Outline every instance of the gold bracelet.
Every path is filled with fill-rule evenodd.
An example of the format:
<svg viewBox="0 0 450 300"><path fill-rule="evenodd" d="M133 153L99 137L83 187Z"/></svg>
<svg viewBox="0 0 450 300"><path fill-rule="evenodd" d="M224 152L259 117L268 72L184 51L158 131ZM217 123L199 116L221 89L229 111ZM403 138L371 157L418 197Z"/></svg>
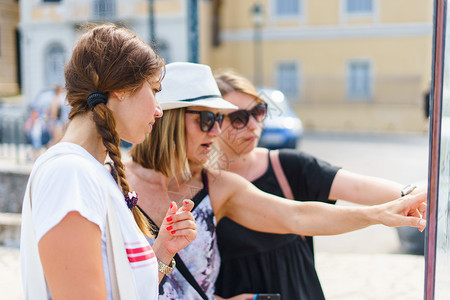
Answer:
<svg viewBox="0 0 450 300"><path fill-rule="evenodd" d="M174 258L173 258L170 264L171 265L167 265L160 260L158 258L158 271L166 275L168 275L172 273L176 265Z"/></svg>

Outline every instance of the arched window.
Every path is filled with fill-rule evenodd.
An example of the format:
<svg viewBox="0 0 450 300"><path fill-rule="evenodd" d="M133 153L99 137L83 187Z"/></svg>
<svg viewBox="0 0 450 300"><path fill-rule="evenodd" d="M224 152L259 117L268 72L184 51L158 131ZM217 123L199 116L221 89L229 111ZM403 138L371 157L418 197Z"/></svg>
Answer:
<svg viewBox="0 0 450 300"><path fill-rule="evenodd" d="M58 43L54 43L49 46L46 51L44 60L45 64L45 82L47 87L51 87L57 84L62 85L64 84L64 73L65 55L65 51L63 46Z"/></svg>

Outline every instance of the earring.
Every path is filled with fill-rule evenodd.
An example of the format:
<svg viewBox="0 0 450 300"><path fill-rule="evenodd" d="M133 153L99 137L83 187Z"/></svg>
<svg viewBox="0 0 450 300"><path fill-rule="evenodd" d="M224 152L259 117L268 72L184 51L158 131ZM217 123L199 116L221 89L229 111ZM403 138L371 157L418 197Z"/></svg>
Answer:
<svg viewBox="0 0 450 300"><path fill-rule="evenodd" d="M123 94L120 98L122 101L124 98Z"/></svg>

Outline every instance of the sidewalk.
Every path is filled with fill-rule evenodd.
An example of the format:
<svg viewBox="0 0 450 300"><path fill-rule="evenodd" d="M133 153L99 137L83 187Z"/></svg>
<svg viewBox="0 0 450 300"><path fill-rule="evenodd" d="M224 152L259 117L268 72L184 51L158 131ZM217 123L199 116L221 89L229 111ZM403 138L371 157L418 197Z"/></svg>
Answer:
<svg viewBox="0 0 450 300"><path fill-rule="evenodd" d="M315 241L317 270L327 300L358 300L383 299L408 300L423 299L424 275L424 257L400 254L392 254L399 250L399 243L395 229L379 226L372 227L333 237L317 237ZM357 135L353 140L340 136L310 135L303 143L302 149L350 170L377 176L388 174L389 179L409 183L427 176L427 138L407 136L397 143L398 137L393 137L379 143L379 137L369 136L363 143ZM19 250L15 248L0 247L0 283L1 299L23 299L19 262ZM32 163L26 163L16 166L13 160L0 156L0 168L17 168L25 173L31 169ZM414 162L414 172L411 172L411 162Z"/></svg>
<svg viewBox="0 0 450 300"><path fill-rule="evenodd" d="M362 254L352 253L346 254L316 253L316 268L327 300L369 300L374 299L416 300L423 299L424 279L424 267L425 261L423 256L396 254Z"/></svg>
<svg viewBox="0 0 450 300"><path fill-rule="evenodd" d="M374 300L384 299L407 300L423 299L424 273L424 256L393 254L359 254L355 253L345 254L317 253L316 258L316 266L322 285L327 300ZM3 299L15 300L23 298L19 261L19 250L15 248L0 247L0 289Z"/></svg>
<svg viewBox="0 0 450 300"><path fill-rule="evenodd" d="M2 295L2 299L15 300L24 299L22 288L22 284L20 268L19 259L19 249L15 248L0 247L0 290Z"/></svg>

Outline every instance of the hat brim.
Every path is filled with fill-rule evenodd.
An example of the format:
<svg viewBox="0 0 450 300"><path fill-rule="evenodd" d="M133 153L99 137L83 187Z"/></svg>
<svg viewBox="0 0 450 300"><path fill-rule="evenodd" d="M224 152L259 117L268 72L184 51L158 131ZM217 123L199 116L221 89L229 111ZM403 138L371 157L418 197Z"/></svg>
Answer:
<svg viewBox="0 0 450 300"><path fill-rule="evenodd" d="M163 110L167 110L195 106L199 106L218 109L229 110L237 109L238 107L227 101L221 98L217 97L218 98L211 98L192 101L172 101L161 103L159 104Z"/></svg>

